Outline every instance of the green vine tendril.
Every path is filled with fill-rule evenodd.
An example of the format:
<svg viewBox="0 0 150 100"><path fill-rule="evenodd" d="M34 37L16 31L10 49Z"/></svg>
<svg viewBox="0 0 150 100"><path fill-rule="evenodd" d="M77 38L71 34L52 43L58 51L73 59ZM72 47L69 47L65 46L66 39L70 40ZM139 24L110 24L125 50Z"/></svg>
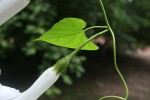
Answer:
<svg viewBox="0 0 150 100"><path fill-rule="evenodd" d="M122 75L117 66L116 55L116 42L114 33L110 26L109 22L108 21L106 13L103 5L102 0L99 0L100 4L100 6L101 6L105 21L109 31L110 31L111 35L112 35L113 45L113 49L114 61L114 65L117 72L123 83L124 87L126 91L126 95L125 98L124 98L117 96L105 96L99 99L100 100L102 100L108 98L114 98L123 100L127 100L128 99L128 95L129 93L127 85Z"/></svg>

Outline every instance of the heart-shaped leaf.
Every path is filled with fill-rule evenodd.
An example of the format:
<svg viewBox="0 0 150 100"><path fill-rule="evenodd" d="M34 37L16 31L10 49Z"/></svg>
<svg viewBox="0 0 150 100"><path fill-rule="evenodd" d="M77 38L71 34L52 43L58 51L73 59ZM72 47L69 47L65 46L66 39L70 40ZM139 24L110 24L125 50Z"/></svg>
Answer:
<svg viewBox="0 0 150 100"><path fill-rule="evenodd" d="M64 19L55 24L50 30L45 33L40 37L37 39L35 40L39 40L43 41L56 45L70 48L74 48L74 49L78 47L82 44L88 39L85 35L85 31L84 33L83 28L85 28L86 24L82 19L74 18L64 18ZM99 47L94 44L95 43L90 42L86 44L82 49L83 50L97 50L98 48Z"/></svg>

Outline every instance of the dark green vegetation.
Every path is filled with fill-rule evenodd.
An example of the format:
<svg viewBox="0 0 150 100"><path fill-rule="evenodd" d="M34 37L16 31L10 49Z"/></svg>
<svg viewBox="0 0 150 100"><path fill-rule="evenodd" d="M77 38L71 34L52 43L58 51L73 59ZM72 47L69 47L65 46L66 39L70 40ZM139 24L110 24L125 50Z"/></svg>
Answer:
<svg viewBox="0 0 150 100"><path fill-rule="evenodd" d="M33 65L26 65L32 67L38 67L42 71L53 64L57 60L65 56L70 53L70 50L64 48L58 47L42 42L35 43L33 40L38 37L46 31L56 22L61 19L65 17L75 17L83 19L86 21L88 26L97 25L101 25L105 23L102 17L102 13L100 9L99 4L97 0L54 0L56 1L50 0L37 0L35 1L31 1L30 5L22 12L20 13L0 28L0 58L7 60L13 60L16 65L21 58L23 62L25 59L29 59L28 62L33 62ZM146 0L104 0L104 5L106 5L106 11L108 15L110 23L116 34L118 44L122 44L120 46L125 48L129 47L134 48L140 45L144 45L149 44L150 32L149 34L150 20L150 11L149 13L150 7L150 1ZM78 78L84 73L84 69L81 65L85 58L86 57L81 56L77 56L73 58L72 62L69 66L67 72L62 75L64 82L68 84L72 84L72 82L68 73L74 73ZM53 91L58 94L61 92L54 88ZM48 93L49 94L53 93L50 90ZM96 33L92 31L88 33ZM109 37L109 35L105 37Z"/></svg>

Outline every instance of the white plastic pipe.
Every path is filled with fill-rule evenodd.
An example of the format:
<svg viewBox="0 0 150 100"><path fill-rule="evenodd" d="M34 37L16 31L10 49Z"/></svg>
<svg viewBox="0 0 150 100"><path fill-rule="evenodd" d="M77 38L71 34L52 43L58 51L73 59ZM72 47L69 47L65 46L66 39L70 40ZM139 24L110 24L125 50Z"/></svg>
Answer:
<svg viewBox="0 0 150 100"><path fill-rule="evenodd" d="M19 12L28 5L28 4L30 0L0 0L0 26L8 20Z"/></svg>

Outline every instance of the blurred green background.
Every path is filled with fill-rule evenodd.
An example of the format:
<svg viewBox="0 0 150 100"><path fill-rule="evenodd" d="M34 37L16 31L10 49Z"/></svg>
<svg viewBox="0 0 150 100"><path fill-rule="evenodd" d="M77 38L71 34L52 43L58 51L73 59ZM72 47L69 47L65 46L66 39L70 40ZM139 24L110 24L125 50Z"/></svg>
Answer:
<svg viewBox="0 0 150 100"><path fill-rule="evenodd" d="M23 91L29 87L44 70L51 66L59 59L69 54L72 50L67 48L59 47L47 43L41 42L33 42L34 39L38 37L51 28L53 24L66 17L75 17L83 19L87 22L87 26L100 25L105 25L105 24L101 10L98 0L31 0L30 4L21 12L0 27L0 67L2 71L1 77L1 83L9 86L15 87ZM103 0L110 23L115 33L117 41L118 59L119 64L123 73L129 85L129 91L131 87L131 94L129 100L148 100L149 96L150 90L148 86L150 86L150 82L148 81L150 77L150 73L147 71L150 71L150 55L150 50L148 49L150 45L150 1L148 0ZM97 45L100 46L100 50L93 52L86 51L82 51L75 56L72 60L67 70L61 76L57 83L51 88L38 100L47 100L50 98L54 100L94 100L104 95L112 94L116 94L124 95L122 85L115 72L113 68L112 45L111 35L107 34L94 40ZM90 36L101 30L90 30L87 34L87 36ZM138 78L143 75L143 84ZM133 85L136 84L139 83L137 87ZM136 78L135 82L132 80Z"/></svg>

